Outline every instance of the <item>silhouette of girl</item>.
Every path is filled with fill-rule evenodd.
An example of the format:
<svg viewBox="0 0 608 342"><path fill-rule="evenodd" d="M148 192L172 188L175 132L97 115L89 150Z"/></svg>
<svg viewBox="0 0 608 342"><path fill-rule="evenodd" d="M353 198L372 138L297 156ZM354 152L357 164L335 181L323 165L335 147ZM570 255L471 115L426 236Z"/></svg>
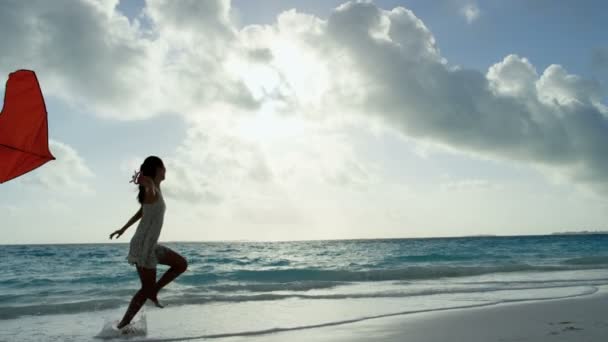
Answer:
<svg viewBox="0 0 608 342"><path fill-rule="evenodd" d="M179 254L167 247L157 243L161 231L166 207L159 184L165 179L165 168L161 159L155 156L148 156L140 167L140 171L135 173L131 181L139 186L139 192L137 198L141 206L132 218L120 229L110 234L110 240L114 236L119 237L133 224L141 219L135 233L131 239L129 253L127 257L128 262L136 267L142 286L134 295L124 316L115 328L121 329L129 324L135 315L149 298L157 307L163 308L156 296L163 287L187 270L187 261ZM158 263L171 266L156 283L156 267Z"/></svg>

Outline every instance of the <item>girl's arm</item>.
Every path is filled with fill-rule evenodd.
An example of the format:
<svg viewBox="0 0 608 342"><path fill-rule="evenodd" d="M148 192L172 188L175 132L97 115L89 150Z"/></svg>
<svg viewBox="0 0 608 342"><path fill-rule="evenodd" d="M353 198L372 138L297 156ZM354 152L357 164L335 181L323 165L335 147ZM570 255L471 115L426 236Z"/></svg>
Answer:
<svg viewBox="0 0 608 342"><path fill-rule="evenodd" d="M128 222L120 229L114 232L110 235L110 239L112 239L113 235L116 235L116 238L118 238L133 224L139 220L142 216L142 207L140 207L140 208Z"/></svg>
<svg viewBox="0 0 608 342"><path fill-rule="evenodd" d="M123 232L127 230L127 228L128 228L140 219L143 215L142 211L142 207L140 207L140 208L134 215L121 229Z"/></svg>
<svg viewBox="0 0 608 342"><path fill-rule="evenodd" d="M141 175L138 180L140 185L144 186L145 196L146 198L150 198L155 199L156 197L156 188L154 184L154 182L151 178Z"/></svg>

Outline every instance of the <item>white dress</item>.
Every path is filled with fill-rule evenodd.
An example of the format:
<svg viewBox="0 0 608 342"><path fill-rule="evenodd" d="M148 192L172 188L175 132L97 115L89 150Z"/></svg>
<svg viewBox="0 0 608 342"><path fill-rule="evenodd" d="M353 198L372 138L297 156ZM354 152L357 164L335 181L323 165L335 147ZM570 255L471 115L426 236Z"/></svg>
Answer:
<svg viewBox="0 0 608 342"><path fill-rule="evenodd" d="M148 204L144 203L142 207L142 211L143 215L140 221L136 231L130 242L130 246L129 253L127 257L128 262L135 265L146 268L155 268L158 263L158 256L165 252L166 247L157 244L163 223L166 206L160 189L156 188L158 195L158 199L153 203Z"/></svg>

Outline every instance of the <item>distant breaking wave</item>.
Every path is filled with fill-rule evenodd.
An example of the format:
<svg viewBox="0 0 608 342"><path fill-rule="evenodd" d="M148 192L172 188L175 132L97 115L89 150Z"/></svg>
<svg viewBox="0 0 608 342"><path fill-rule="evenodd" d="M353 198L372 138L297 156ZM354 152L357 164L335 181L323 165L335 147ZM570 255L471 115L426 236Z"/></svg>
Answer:
<svg viewBox="0 0 608 342"><path fill-rule="evenodd" d="M213 278L220 278L224 280L239 281L274 282L318 281L329 282L352 282L431 279L454 277L474 276L495 273L507 273L527 271L534 271L541 272L575 270L594 269L596 264L585 262L577 263L575 261L569 264L550 266L536 266L525 264L514 264L487 266L416 266L394 269L386 269L359 271L343 270L303 269L242 270L236 271L214 276L207 274L185 274L180 280L184 283L193 285L203 283Z"/></svg>

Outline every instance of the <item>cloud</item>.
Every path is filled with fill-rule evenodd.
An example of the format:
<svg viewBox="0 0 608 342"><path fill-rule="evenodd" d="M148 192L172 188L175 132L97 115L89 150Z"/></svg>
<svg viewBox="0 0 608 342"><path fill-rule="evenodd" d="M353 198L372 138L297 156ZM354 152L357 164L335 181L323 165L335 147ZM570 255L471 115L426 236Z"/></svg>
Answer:
<svg viewBox="0 0 608 342"><path fill-rule="evenodd" d="M217 118L197 116L197 120L190 122L186 137L173 155L165 159L167 167L167 178L164 188L166 194L204 214L207 220L215 220L220 225L236 226L240 225L261 224L272 226L306 224L324 202L333 201L327 194L342 193L346 195L368 191L377 182L376 169L355 152L352 138L340 130L328 131L327 126L302 119L300 115L285 116L278 113L248 115L228 112L224 107Z"/></svg>
<svg viewBox="0 0 608 342"><path fill-rule="evenodd" d="M509 55L502 61L495 64L490 67L486 75L490 86L494 93L508 96L523 97L534 94L535 81L538 77L537 71L527 58L521 58L516 55Z"/></svg>
<svg viewBox="0 0 608 342"><path fill-rule="evenodd" d="M431 33L411 11L400 7L386 12L369 3L349 3L336 10L324 25L323 42L314 42L309 46L331 46L326 52L329 60L333 54L343 56L344 68L333 68L333 73L339 77L342 72L354 75L353 81L339 86L361 88L362 96L355 98L344 96L339 99L343 109L369 116L377 116L409 137L432 141L476 154L559 169L572 180L585 183L605 193L608 189L606 175L608 160L602 151L608 140L606 109L599 101L606 93L597 83L568 73L561 65L551 65L538 76L530 62L513 54L491 67L486 74L478 71L451 66L441 56ZM391 24L385 36L379 37L371 32L387 29L386 20ZM353 92L347 89L340 92L346 94Z"/></svg>
<svg viewBox="0 0 608 342"><path fill-rule="evenodd" d="M210 103L225 101L248 108L253 108L257 105L242 82L226 71L223 62L225 56L231 53L235 30L228 23L227 12L230 4L226 1L149 1L142 17L131 22L115 8L118 1L109 2L88 0L76 1L61 1L1 2L0 7L0 40L9 47L0 56L0 71L4 74L22 68L36 70L45 94L58 97L78 109L121 120L141 119L164 113L175 113L187 115L191 108L202 107ZM141 25L144 19L147 25Z"/></svg>
<svg viewBox="0 0 608 342"><path fill-rule="evenodd" d="M503 186L494 182L484 179L465 179L461 180L450 180L445 182L441 184L441 188L447 191L473 191L496 190L502 190Z"/></svg>
<svg viewBox="0 0 608 342"><path fill-rule="evenodd" d="M262 120L256 134L272 138L275 131L291 129L263 121L265 116L296 117L348 133L345 123L357 120L380 122L410 138L430 142L480 156L523 163L543 169L556 170L570 180L593 187L602 194L608 192L608 159L603 151L608 142L608 109L601 103L606 94L600 83L571 74L558 63L538 71L527 58L510 54L484 72L452 65L443 57L431 31L413 12L400 6L386 11L367 1L348 2L336 8L327 20L293 10L281 13L271 25L253 25L238 29L231 20L229 1L148 1L143 12L147 25L138 17L132 22L115 10L116 2L88 1L72 2L1 2L0 7L0 39L12 48L0 55L1 72L29 66L40 72L42 86L52 94L100 114L119 119L134 119L176 112L194 125L175 155L175 169L185 181L168 186L169 192L193 200L214 199L221 202L245 180L249 184L275 184L284 175L297 174L300 169L336 184L366 183L373 178L373 168L348 145L353 141L321 129L312 130L314 139L328 147L319 149L309 142L300 143L295 133L292 139L274 140L279 145L301 149L298 156L269 152L268 145L234 131L249 119ZM463 12L469 23L479 17L480 10L473 2ZM308 165L301 163L305 155L313 162Z"/></svg>
<svg viewBox="0 0 608 342"><path fill-rule="evenodd" d="M475 3L468 3L462 7L461 10L461 14L465 17L466 21L470 24L479 18L480 14L480 11L478 7Z"/></svg>
<svg viewBox="0 0 608 342"><path fill-rule="evenodd" d="M53 140L49 140L49 147L56 160L49 162L32 172L25 175L18 179L24 184L32 186L39 186L51 190L55 192L75 194L90 194L94 192L89 182L94 176L93 172L88 167L83 159L74 148L64 143Z"/></svg>
<svg viewBox="0 0 608 342"><path fill-rule="evenodd" d="M210 190L209 180L205 178L205 174L199 170L193 168L195 165L188 165L178 159L170 158L165 162L169 168L166 184L164 188L167 196L175 199L192 203L208 203L215 204L220 203L222 199L219 194Z"/></svg>

